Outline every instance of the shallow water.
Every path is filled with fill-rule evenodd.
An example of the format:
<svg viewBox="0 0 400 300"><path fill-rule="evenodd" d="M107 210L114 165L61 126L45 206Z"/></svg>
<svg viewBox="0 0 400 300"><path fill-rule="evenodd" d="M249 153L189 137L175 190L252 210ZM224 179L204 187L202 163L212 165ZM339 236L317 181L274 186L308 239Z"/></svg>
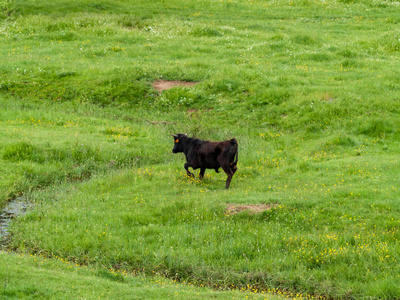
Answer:
<svg viewBox="0 0 400 300"><path fill-rule="evenodd" d="M8 231L11 222L14 218L24 214L29 207L31 207L31 203L24 201L24 197L19 197L12 200L5 206L3 210L0 211L0 244L5 243L9 233Z"/></svg>

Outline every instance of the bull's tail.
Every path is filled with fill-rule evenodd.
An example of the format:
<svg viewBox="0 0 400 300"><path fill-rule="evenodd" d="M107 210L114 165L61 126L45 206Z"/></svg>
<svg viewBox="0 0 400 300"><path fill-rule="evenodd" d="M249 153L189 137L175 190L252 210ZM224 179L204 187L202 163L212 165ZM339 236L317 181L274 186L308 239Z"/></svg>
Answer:
<svg viewBox="0 0 400 300"><path fill-rule="evenodd" d="M231 167L232 168L236 167L238 160L238 143L236 139L231 139L230 142L232 147L231 148L231 153L234 153L234 161L229 164Z"/></svg>

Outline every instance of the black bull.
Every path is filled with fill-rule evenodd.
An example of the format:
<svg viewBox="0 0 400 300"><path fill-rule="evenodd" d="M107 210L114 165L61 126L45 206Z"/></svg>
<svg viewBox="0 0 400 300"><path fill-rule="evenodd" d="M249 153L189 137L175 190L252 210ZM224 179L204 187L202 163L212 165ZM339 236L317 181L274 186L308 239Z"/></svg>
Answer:
<svg viewBox="0 0 400 300"><path fill-rule="evenodd" d="M234 139L218 142L211 142L189 137L184 134L173 135L175 145L172 151L174 153L184 152L187 161L184 166L188 176L195 177L188 169L190 167L194 169L200 168L199 178L202 179L206 169L214 169L218 173L220 166L228 176L226 183L226 187L228 189L233 176L237 169L238 155L238 143L236 139Z"/></svg>

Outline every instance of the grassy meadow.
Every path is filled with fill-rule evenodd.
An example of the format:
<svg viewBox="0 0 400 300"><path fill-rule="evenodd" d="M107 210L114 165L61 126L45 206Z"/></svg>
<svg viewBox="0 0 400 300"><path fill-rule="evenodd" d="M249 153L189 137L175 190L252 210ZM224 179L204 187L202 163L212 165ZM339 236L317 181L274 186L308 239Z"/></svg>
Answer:
<svg viewBox="0 0 400 300"><path fill-rule="evenodd" d="M230 291L214 291L206 287L197 287L187 282L179 282L158 276L147 277L139 274L132 276L123 271L100 269L77 265L60 258L49 259L27 254L11 254L0 251L0 262L2 267L0 271L0 278L2 282L2 288L0 295L2 299L158 299L262 299L277 300L288 299L278 295L273 296L269 293L244 290Z"/></svg>
<svg viewBox="0 0 400 300"><path fill-rule="evenodd" d="M400 217L399 188L400 120L400 57L399 2L390 0L278 0L66 1L0 0L0 208L16 197L22 197L33 204L33 208L14 221L0 257L0 296L61 299L64 292L72 298L157 298L196 299L200 298L393 299L400 299ZM239 165L229 190L224 190L226 174L207 170L203 181L186 177L183 154L172 154L173 140L170 135L177 133L214 141L235 138L239 141ZM159 80L196 82L190 87L180 86L159 92L152 85ZM231 207L262 205L268 208L257 213L247 210L232 213ZM105 287L102 295L95 292L96 285ZM39 275L46 284L37 284Z"/></svg>

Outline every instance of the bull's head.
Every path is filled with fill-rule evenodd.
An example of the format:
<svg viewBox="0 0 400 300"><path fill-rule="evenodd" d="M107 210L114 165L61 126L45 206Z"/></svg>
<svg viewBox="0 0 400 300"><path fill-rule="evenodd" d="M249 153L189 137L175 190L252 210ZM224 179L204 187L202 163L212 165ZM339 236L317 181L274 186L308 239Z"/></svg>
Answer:
<svg viewBox="0 0 400 300"><path fill-rule="evenodd" d="M174 153L176 153L183 152L183 148L184 142L183 143L182 139L185 140L186 136L187 138L186 134L175 134L177 135L172 135L173 139L174 137L174 147L172 151Z"/></svg>

